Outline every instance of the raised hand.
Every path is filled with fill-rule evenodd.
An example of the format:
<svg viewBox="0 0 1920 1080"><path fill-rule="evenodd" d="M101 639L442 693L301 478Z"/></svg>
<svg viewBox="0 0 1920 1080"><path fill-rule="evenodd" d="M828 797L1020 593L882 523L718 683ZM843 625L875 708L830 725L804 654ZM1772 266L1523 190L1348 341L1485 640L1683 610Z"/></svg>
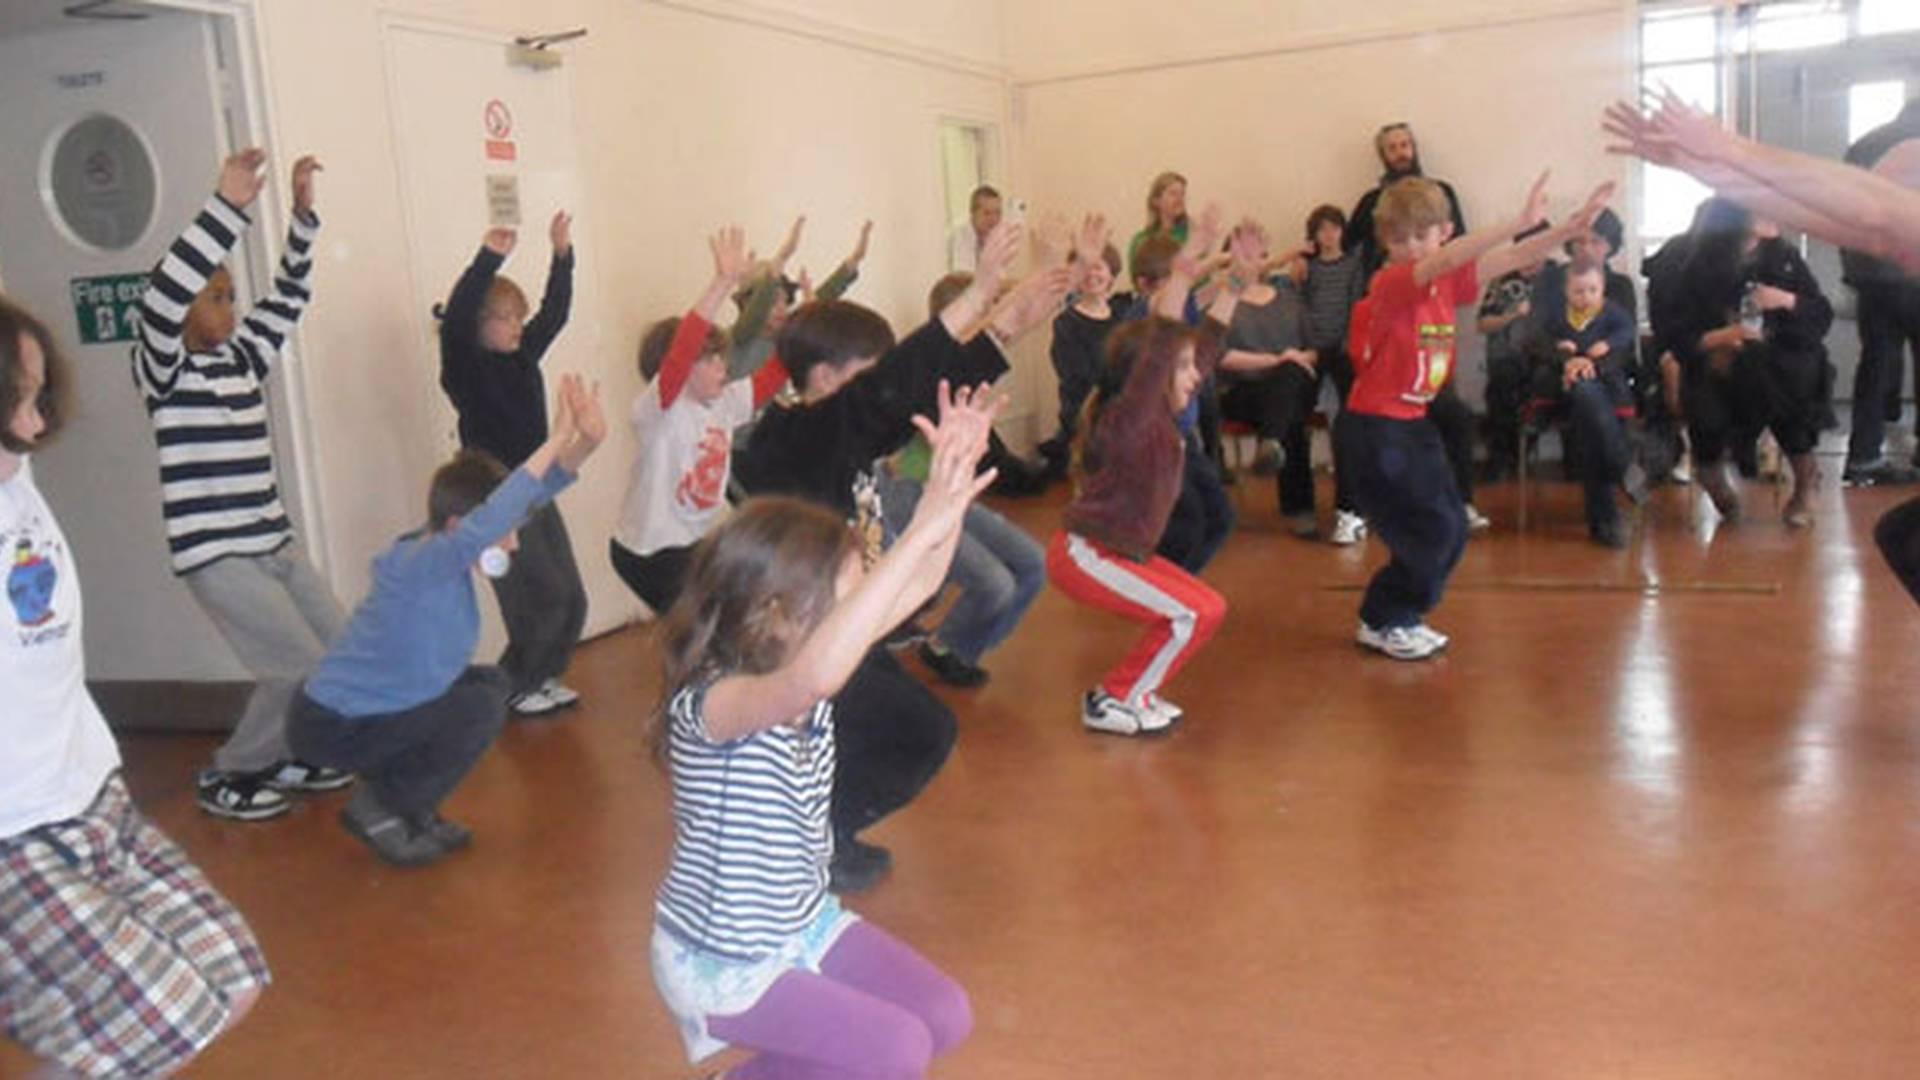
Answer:
<svg viewBox="0 0 1920 1080"><path fill-rule="evenodd" d="M909 528L917 529L937 543L959 530L967 505L990 486L997 474L993 469L976 475L977 466L987 449L993 421L1005 404L1004 396L994 395L988 385L951 391L944 379L938 388L938 425L917 414L912 421L926 438L932 450L929 472Z"/></svg>
<svg viewBox="0 0 1920 1080"><path fill-rule="evenodd" d="M1073 232L1067 218L1062 213L1052 212L1044 216L1033 232L1034 262L1035 269L1044 269L1065 263L1073 244Z"/></svg>
<svg viewBox="0 0 1920 1080"><path fill-rule="evenodd" d="M845 260L844 265L857 269L867 256L873 224L872 220L867 220L862 224L855 247Z"/></svg>
<svg viewBox="0 0 1920 1080"><path fill-rule="evenodd" d="M723 228L708 239L712 258L715 278L725 282L729 291L745 278L752 268L752 254L747 248L744 230L737 226L730 225Z"/></svg>
<svg viewBox="0 0 1920 1080"><path fill-rule="evenodd" d="M1208 203L1199 216L1192 219L1188 239L1175 260L1175 272L1187 277L1189 281L1195 281L1204 275L1207 261L1217 245L1222 233L1222 211L1218 203Z"/></svg>
<svg viewBox="0 0 1920 1080"><path fill-rule="evenodd" d="M1542 172L1531 185L1520 216L1520 224L1524 228L1547 220L1548 200L1546 188L1551 175L1551 169Z"/></svg>
<svg viewBox="0 0 1920 1080"><path fill-rule="evenodd" d="M296 160L292 169L293 206L295 213L303 219L312 219L314 211L314 172L323 171L323 167L313 155L305 155Z"/></svg>
<svg viewBox="0 0 1920 1080"><path fill-rule="evenodd" d="M808 270L803 266L799 273L797 283L799 298L802 303L812 303L815 298L815 287Z"/></svg>
<svg viewBox="0 0 1920 1080"><path fill-rule="evenodd" d="M1016 222L1003 220L988 236L981 248L976 263L974 286L981 294L990 299L997 294L1009 268L1018 252L1024 236L1024 228Z"/></svg>
<svg viewBox="0 0 1920 1080"><path fill-rule="evenodd" d="M582 377L575 375L567 389L570 398L569 403L577 438L584 441L589 448L596 447L603 441L607 433L607 423L599 399L599 382L588 384Z"/></svg>
<svg viewBox="0 0 1920 1080"><path fill-rule="evenodd" d="M517 242L517 230L506 227L496 227L490 229L484 234L483 243L485 247L503 258L511 254Z"/></svg>
<svg viewBox="0 0 1920 1080"><path fill-rule="evenodd" d="M236 208L245 209L255 201L265 183L261 170L267 159L266 151L255 147L241 150L228 157L223 164L217 185L217 194Z"/></svg>
<svg viewBox="0 0 1920 1080"><path fill-rule="evenodd" d="M773 268L777 271L783 270L786 264L797 251L806 220L805 216L801 215L795 219L781 245L772 259Z"/></svg>
<svg viewBox="0 0 1920 1080"><path fill-rule="evenodd" d="M572 248L571 226L572 220L571 215L564 210L557 210L550 221L549 234L552 252L556 255L564 255L570 252Z"/></svg>
<svg viewBox="0 0 1920 1080"><path fill-rule="evenodd" d="M1610 180L1597 186L1589 195L1586 201L1570 220L1570 225L1574 232L1583 233L1588 230L1611 200L1616 189L1616 184Z"/></svg>
<svg viewBox="0 0 1920 1080"><path fill-rule="evenodd" d="M1073 283L1074 271L1066 266L1057 266L1028 276L1001 300L990 317L989 325L1002 342L1009 342L1058 313Z"/></svg>

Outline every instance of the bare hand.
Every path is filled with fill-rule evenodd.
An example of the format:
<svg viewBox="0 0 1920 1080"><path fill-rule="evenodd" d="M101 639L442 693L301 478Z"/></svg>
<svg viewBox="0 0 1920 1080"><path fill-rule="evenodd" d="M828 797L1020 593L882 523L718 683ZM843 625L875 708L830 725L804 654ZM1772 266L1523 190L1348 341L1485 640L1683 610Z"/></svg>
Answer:
<svg viewBox="0 0 1920 1080"><path fill-rule="evenodd" d="M568 373L562 375L555 396L554 412L550 424L549 439L563 452L576 434L574 406L579 378L578 374Z"/></svg>
<svg viewBox="0 0 1920 1080"><path fill-rule="evenodd" d="M1561 340L1556 343L1556 350L1571 357L1578 352L1577 344L1570 340Z"/></svg>
<svg viewBox="0 0 1920 1080"><path fill-rule="evenodd" d="M855 247L845 261L845 265L857 269L868 254L870 240L873 224L871 220L867 220L862 224Z"/></svg>
<svg viewBox="0 0 1920 1080"><path fill-rule="evenodd" d="M999 289L1013 260L1017 254L1024 236L1024 228L1016 222L1003 220L987 237L979 252L976 262L974 285L986 297L990 298L998 294Z"/></svg>
<svg viewBox="0 0 1920 1080"><path fill-rule="evenodd" d="M487 230L483 239L484 246L503 258L511 254L517 244L517 232L514 228L498 227Z"/></svg>
<svg viewBox="0 0 1920 1080"><path fill-rule="evenodd" d="M313 218L314 196L314 172L323 171L323 167L313 155L305 155L296 160L293 166L292 175L293 206L295 213L303 219Z"/></svg>
<svg viewBox="0 0 1920 1080"><path fill-rule="evenodd" d="M1034 269L1044 269L1064 264L1073 247L1074 233L1065 215L1058 212L1050 212L1044 216L1033 231Z"/></svg>
<svg viewBox="0 0 1920 1080"><path fill-rule="evenodd" d="M1003 341L1010 341L1042 322L1050 320L1058 312L1071 286L1074 274L1068 267L1061 266L1030 275L1009 292L994 309L988 324Z"/></svg>
<svg viewBox="0 0 1920 1080"><path fill-rule="evenodd" d="M995 480L995 469L976 475L975 471L988 446L993 421L1005 403L1005 398L994 395L989 385L952 391L943 379L938 389L939 421L937 425L918 415L912 420L932 449L930 469L908 531L919 531L937 542L959 530L967 506Z"/></svg>
<svg viewBox="0 0 1920 1080"><path fill-rule="evenodd" d="M1610 345L1605 341L1597 342L1587 350L1586 356L1595 360L1603 359L1611 353Z"/></svg>
<svg viewBox="0 0 1920 1080"><path fill-rule="evenodd" d="M1522 301L1516 307L1514 314L1517 318L1523 318L1529 316L1532 311L1530 298Z"/></svg>
<svg viewBox="0 0 1920 1080"><path fill-rule="evenodd" d="M571 226L572 218L565 210L558 210L550 220L549 233L552 252L556 255L565 255L572 250Z"/></svg>
<svg viewBox="0 0 1920 1080"><path fill-rule="evenodd" d="M782 270L797 250L806 219L804 215L796 218L790 227L789 231L775 255L772 261L776 270Z"/></svg>
<svg viewBox="0 0 1920 1080"><path fill-rule="evenodd" d="M1296 364L1310 372L1317 370L1318 354L1315 350L1291 348L1284 351L1280 354L1280 362Z"/></svg>
<svg viewBox="0 0 1920 1080"><path fill-rule="evenodd" d="M1616 186L1611 180L1597 186L1589 195L1586 201L1570 220L1570 227L1577 232L1586 232L1605 208L1613 196Z"/></svg>
<svg viewBox="0 0 1920 1080"><path fill-rule="evenodd" d="M243 210L252 204L258 196L265 182L261 170L267 159L266 151L256 147L242 150L225 159L217 185L217 192L226 201L235 207Z"/></svg>
<svg viewBox="0 0 1920 1080"><path fill-rule="evenodd" d="M726 283L730 292L752 269L752 257L747 248L744 230L730 224L709 238L709 246L713 264L715 279Z"/></svg>
<svg viewBox="0 0 1920 1080"><path fill-rule="evenodd" d="M1588 359L1584 357L1574 357L1566 362L1563 368L1563 386L1569 388L1578 383L1596 378L1597 372L1594 364Z"/></svg>
<svg viewBox="0 0 1920 1080"><path fill-rule="evenodd" d="M1763 311L1792 310L1797 307L1797 296L1790 291L1766 284L1757 284L1753 291L1756 302Z"/></svg>
<svg viewBox="0 0 1920 1080"><path fill-rule="evenodd" d="M603 441L607 433L607 424L599 399L599 386L597 382L588 385L580 376L574 376L567 391L571 395L569 404L577 437L585 442L589 448L596 447Z"/></svg>
<svg viewBox="0 0 1920 1080"><path fill-rule="evenodd" d="M1206 263L1220 239L1222 227L1222 211L1217 203L1208 203L1197 218L1192 220L1188 240L1176 257L1174 265L1175 272L1184 275L1191 281L1197 281L1202 276Z"/></svg>
<svg viewBox="0 0 1920 1080"><path fill-rule="evenodd" d="M812 303L815 298L815 287L808 270L804 267L800 270L797 284L799 297L802 303Z"/></svg>
<svg viewBox="0 0 1920 1080"><path fill-rule="evenodd" d="M1520 221L1523 226L1530 226L1547 220L1548 200L1546 187L1552 173L1550 169L1542 172L1531 185L1521 213Z"/></svg>

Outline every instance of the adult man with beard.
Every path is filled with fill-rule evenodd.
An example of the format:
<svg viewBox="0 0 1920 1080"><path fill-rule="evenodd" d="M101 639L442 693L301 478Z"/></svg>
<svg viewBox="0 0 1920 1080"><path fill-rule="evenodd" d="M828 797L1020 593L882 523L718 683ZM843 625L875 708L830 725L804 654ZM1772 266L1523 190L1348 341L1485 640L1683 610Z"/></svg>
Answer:
<svg viewBox="0 0 1920 1080"><path fill-rule="evenodd" d="M1385 257L1384 250L1377 244L1373 219L1376 202L1387 186L1400 179L1423 176L1416 140L1408 123L1398 122L1383 126L1375 136L1376 151L1385 170L1378 184L1360 198L1351 215L1342 241L1346 251L1361 250L1366 273L1370 275L1381 267ZM1447 181L1434 179L1448 199L1454 237L1464 236L1467 231L1457 194Z"/></svg>

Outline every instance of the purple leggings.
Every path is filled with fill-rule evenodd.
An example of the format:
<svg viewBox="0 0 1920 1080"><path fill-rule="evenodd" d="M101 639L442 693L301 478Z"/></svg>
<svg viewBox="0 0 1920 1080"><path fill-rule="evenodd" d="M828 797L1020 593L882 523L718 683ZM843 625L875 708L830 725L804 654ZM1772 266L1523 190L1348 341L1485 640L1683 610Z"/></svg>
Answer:
<svg viewBox="0 0 1920 1080"><path fill-rule="evenodd" d="M780 976L754 1006L744 1013L708 1019L709 1033L735 1046L760 1051L755 1057L725 1074L728 1080L802 1080L831 1077L887 1080L923 1077L934 1056L950 1050L966 1038L972 1027L971 1007L964 989L909 947L866 921L855 921L823 957L820 974L795 969Z"/></svg>

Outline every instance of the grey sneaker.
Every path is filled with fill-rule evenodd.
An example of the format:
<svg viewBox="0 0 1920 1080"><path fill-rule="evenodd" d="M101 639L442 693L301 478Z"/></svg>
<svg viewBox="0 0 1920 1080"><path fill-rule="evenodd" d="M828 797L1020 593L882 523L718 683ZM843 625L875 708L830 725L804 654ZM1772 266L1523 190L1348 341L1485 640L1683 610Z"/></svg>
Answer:
<svg viewBox="0 0 1920 1080"><path fill-rule="evenodd" d="M449 852L429 831L415 828L399 815L385 809L373 796L369 787L361 786L339 815L340 822L348 832L367 846L383 861L398 867L422 867L438 861Z"/></svg>

